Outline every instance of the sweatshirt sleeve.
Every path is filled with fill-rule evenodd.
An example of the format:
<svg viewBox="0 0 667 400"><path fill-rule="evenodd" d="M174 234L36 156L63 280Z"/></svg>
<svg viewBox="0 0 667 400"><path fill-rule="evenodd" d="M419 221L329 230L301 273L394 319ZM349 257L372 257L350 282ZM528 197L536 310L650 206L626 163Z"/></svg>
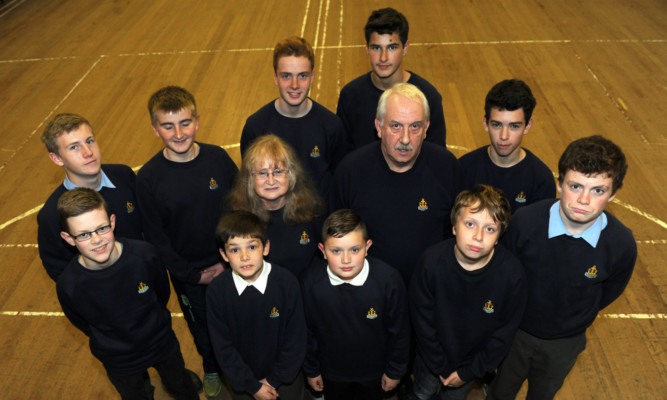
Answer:
<svg viewBox="0 0 667 400"><path fill-rule="evenodd" d="M388 334L387 347L387 364L385 368L385 374L392 379L399 379L405 375L408 367L410 343L410 326L408 312L408 298L406 289L401 276L397 271L392 271L392 283L386 292L388 311L385 321L386 325L385 330Z"/></svg>
<svg viewBox="0 0 667 400"><path fill-rule="evenodd" d="M411 315L414 330L416 337L417 348L420 356L422 357L426 364L434 373L439 375L443 374L445 365L447 364L446 353L439 343L436 330L434 316L434 306L435 302L433 285L434 279L430 276L427 266L430 261L425 254L418 263L410 283L410 290L409 295Z"/></svg>

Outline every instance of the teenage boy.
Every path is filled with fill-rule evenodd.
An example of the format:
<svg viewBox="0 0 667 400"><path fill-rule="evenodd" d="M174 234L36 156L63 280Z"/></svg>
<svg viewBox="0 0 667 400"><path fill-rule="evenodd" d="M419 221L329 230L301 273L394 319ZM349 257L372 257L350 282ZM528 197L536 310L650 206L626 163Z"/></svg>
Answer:
<svg viewBox="0 0 667 400"><path fill-rule="evenodd" d="M521 146L522 138L528 133L533 123L532 115L536 101L528 85L521 80L511 79L502 81L493 86L486 96L483 125L490 138L490 145L481 147L462 156L459 160L466 176L466 187L471 188L477 184L487 184L502 190L510 202L513 213L519 208L544 199L554 199L556 195L555 179L547 166L531 152Z"/></svg>
<svg viewBox="0 0 667 400"><path fill-rule="evenodd" d="M43 265L50 278L56 281L66 266L76 254L76 250L60 237L61 228L57 216L57 201L64 192L79 187L85 187L98 191L106 201L112 214L116 215L118 236L134 239L142 239L141 216L137 204L135 192L136 176L129 166L118 164L102 164L101 153L91 124L82 116L69 113L63 113L55 116L47 125L42 134L41 139L49 152L49 158L57 165L65 170L66 176L63 183L55 189L37 215L38 229L38 246Z"/></svg>
<svg viewBox="0 0 667 400"><path fill-rule="evenodd" d="M197 391L185 368L184 361L176 336L171 326L171 315L166 306L170 295L169 281L155 248L146 242L129 239L115 240L114 233L116 219L99 193L89 188L76 188L62 194L57 204L57 212L62 228L60 235L69 245L74 246L80 253L72 259L59 278L56 286L59 301L65 314L74 326L88 336L91 353L102 362L109 378L123 399L152 399L152 387L145 382L147 367L155 367L167 389L176 399L199 399Z"/></svg>
<svg viewBox="0 0 667 400"><path fill-rule="evenodd" d="M159 152L140 169L137 176L137 197L142 210L144 232L147 240L156 246L163 263L168 270L181 307L198 351L203 360L204 378L204 394L209 397L218 396L222 386L210 342L206 320L206 290L209 284L223 269L215 241L215 225L221 214L223 200L230 189L238 169L225 150L217 146L196 142L195 137L199 127L199 118L194 97L191 93L181 87L169 86L156 91L149 99L148 106L153 132L164 142L165 148Z"/></svg>
<svg viewBox="0 0 667 400"><path fill-rule="evenodd" d="M636 243L631 231L605 209L621 187L627 170L625 157L619 146L600 136L591 136L571 142L561 157L558 166L558 190L561 196L559 201L546 200L521 209L512 217L510 228L501 242L520 259L526 271L528 294L526 311L510 350L490 388L488 399L514 399L524 380L528 379L527 399L553 399L586 344L585 331L594 321L598 313L621 295L631 276L637 256Z"/></svg>
<svg viewBox="0 0 667 400"><path fill-rule="evenodd" d="M417 354L414 371L414 394L420 400L431 399L440 388L439 399L465 399L473 380L495 370L506 354L520 322L525 305L526 295L525 277L520 262L508 251L501 246L496 246L499 238L507 227L510 216L510 206L504 195L498 190L486 185L477 185L470 191L464 190L458 196L450 217L455 238L444 241L428 249L421 258L410 287L411 314L417 341Z"/></svg>
<svg viewBox="0 0 667 400"><path fill-rule="evenodd" d="M404 15L392 8L383 8L372 12L364 29L365 33L366 47L372 70L351 81L341 90L336 113L343 122L349 144L355 149L377 140L374 121L376 107L382 93L397 83L409 83L415 85L426 95L431 111L430 125L426 140L445 147L446 128L441 96L437 89L426 80L412 71L405 70L402 65L403 58L407 53L409 46L408 36L409 24Z"/></svg>
<svg viewBox="0 0 667 400"><path fill-rule="evenodd" d="M225 271L212 283L207 295L209 325L216 357L232 388L232 399L240 399L303 400L305 395L305 387L301 370L306 350L306 327L299 283L292 273L282 267L266 262L263 257L269 254L269 244L264 225L256 215L246 211L234 211L222 217L216 230L216 237L221 255L231 268Z"/></svg>
<svg viewBox="0 0 667 400"><path fill-rule="evenodd" d="M305 169L323 197L327 198L331 186L333 171L346 152L344 128L339 118L323 106L308 97L309 90L314 78L314 53L310 44L302 37L290 37L277 43L273 55L274 81L279 91L279 97L265 105L247 119L241 135L240 146L242 155L257 137L269 134L275 134L293 147Z"/></svg>
<svg viewBox="0 0 667 400"><path fill-rule="evenodd" d="M317 392L324 390L327 400L363 400L382 399L385 393L393 390L407 371L410 342L410 329L406 289L399 272L378 259L366 258L371 243L365 225L358 213L348 209L342 209L333 213L325 220L322 232L323 242L318 245L326 260L307 270L302 279L302 288L308 331L308 346L304 370L309 384Z"/></svg>

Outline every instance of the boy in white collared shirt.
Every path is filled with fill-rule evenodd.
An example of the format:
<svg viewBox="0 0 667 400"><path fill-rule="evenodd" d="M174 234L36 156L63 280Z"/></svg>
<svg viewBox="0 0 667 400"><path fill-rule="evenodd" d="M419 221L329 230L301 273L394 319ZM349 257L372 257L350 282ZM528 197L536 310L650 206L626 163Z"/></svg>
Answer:
<svg viewBox="0 0 667 400"><path fill-rule="evenodd" d="M308 348L304 368L310 387L319 392L324 390L327 400L380 399L384 397L384 393L393 390L407 370L410 339L410 327L408 318L406 289L399 272L378 259L366 259L367 251L372 243L368 236L365 225L357 213L348 209L342 209L331 214L323 224L323 243L318 244L326 260L306 271L302 277L302 287L308 330Z"/></svg>
<svg viewBox="0 0 667 400"><path fill-rule="evenodd" d="M266 399L303 400L305 393L303 378L300 372L306 349L306 330L300 291L298 282L292 273L282 267L266 262L263 257L269 254L269 243L264 225L258 217L247 211L234 211L222 217L216 229L216 237L221 255L230 266L211 283L207 292L207 313L210 335L216 359L232 387L232 399Z"/></svg>

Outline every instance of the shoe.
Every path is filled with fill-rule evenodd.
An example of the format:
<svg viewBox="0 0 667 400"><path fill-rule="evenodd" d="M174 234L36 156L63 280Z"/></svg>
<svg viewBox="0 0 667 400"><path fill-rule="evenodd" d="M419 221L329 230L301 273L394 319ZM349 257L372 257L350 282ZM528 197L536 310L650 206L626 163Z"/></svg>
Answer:
<svg viewBox="0 0 667 400"><path fill-rule="evenodd" d="M222 382L218 373L208 373L204 375L203 386L203 392L206 397L215 397L219 395L221 391L222 387Z"/></svg>
<svg viewBox="0 0 667 400"><path fill-rule="evenodd" d="M186 372L191 379L196 391L201 392L203 386L202 381L194 371L187 369L186 368Z"/></svg>

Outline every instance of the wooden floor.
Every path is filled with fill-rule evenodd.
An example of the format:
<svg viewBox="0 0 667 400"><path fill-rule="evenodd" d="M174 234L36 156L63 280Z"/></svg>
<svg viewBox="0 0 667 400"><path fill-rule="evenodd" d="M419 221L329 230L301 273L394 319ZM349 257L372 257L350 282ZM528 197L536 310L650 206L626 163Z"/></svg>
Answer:
<svg viewBox="0 0 667 400"><path fill-rule="evenodd" d="M362 29L371 10L390 5L404 12L411 24L409 52L403 63L428 80L442 92L449 149L457 156L488 142L482 124L484 95L493 84L510 76L527 80L538 100L534 125L523 143L555 171L560 153L573 138L602 133L623 147L631 169L611 211L633 230L640 250L635 272L624 295L604 311L588 332L588 345L558 395L558 399L667 399L667 167L667 135L667 4L666 0L548 1L494 0L387 1L349 0L108 1L78 0L61 1L5 0L0 3L0 118L5 134L0 150L0 398L9 399L104 399L116 396L99 362L91 356L86 338L62 317L53 284L44 271L36 247L36 211L63 178L63 171L51 162L39 137L46 121L59 112L77 112L89 118L96 132L105 161L139 167L162 147L150 129L146 105L150 93L167 84L183 85L196 95L201 116L199 140L224 146L236 162L240 161L238 142L245 118L278 94L272 79L271 50L278 40L293 34L305 36L316 48L316 77L310 96L335 112L338 92L345 83L369 70ZM201 374L201 365L182 317L173 320L188 366ZM484 398L477 389L468 398ZM178 313L173 295L169 306ZM167 398L160 387L157 398Z"/></svg>

